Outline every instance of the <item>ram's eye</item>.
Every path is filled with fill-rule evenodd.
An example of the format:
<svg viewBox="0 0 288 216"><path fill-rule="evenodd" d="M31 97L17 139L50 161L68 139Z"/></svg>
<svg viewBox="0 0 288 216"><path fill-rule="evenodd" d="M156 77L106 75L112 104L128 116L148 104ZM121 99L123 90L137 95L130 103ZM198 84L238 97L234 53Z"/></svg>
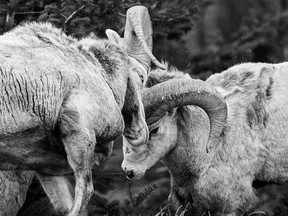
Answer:
<svg viewBox="0 0 288 216"><path fill-rule="evenodd" d="M150 134L155 134L159 131L159 127L156 128L150 131Z"/></svg>

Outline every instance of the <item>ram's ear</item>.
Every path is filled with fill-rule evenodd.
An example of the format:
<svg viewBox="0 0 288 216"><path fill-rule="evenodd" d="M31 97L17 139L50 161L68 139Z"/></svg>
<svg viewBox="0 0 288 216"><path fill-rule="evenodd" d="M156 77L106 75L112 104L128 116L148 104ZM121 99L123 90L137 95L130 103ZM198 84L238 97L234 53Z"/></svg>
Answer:
<svg viewBox="0 0 288 216"><path fill-rule="evenodd" d="M94 33L95 32L91 32L87 37L88 38L97 40L95 39L99 39L98 38Z"/></svg>
<svg viewBox="0 0 288 216"><path fill-rule="evenodd" d="M108 37L109 40L114 42L118 44L118 45L122 45L122 40L120 36L116 31L109 29L108 28L105 32L107 37Z"/></svg>

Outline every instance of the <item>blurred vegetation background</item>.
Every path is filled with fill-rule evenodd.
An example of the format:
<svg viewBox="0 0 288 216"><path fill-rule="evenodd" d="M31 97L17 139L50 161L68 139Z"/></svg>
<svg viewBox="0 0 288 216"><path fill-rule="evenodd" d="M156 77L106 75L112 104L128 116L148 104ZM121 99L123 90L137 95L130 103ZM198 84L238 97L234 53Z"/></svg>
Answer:
<svg viewBox="0 0 288 216"><path fill-rule="evenodd" d="M33 21L40 22L48 21L60 28L68 34L78 38L85 37L92 32L101 37L105 37L105 30L109 28L115 30L123 36L126 10L130 7L136 5L143 5L148 8L152 19L154 43L153 52L157 58L168 62L193 77L204 80L212 74L220 72L235 64L251 61L256 62L267 62L276 63L288 60L288 0L151 0L0 0L0 35L25 22ZM120 165L122 160L121 139L116 141L113 155L104 162L101 167L95 167L93 174L94 178L95 193L89 205L89 211L91 215L157 215L168 215L166 208L166 200L169 193L169 171L159 163L149 171L144 179L136 182L129 182L122 174ZM255 187L266 202L258 208L276 216L288 215L288 206L287 187L255 183ZM20 216L37 215L48 216L57 215L54 211L37 180L33 180L24 205L18 214ZM185 215L193 215L192 212Z"/></svg>

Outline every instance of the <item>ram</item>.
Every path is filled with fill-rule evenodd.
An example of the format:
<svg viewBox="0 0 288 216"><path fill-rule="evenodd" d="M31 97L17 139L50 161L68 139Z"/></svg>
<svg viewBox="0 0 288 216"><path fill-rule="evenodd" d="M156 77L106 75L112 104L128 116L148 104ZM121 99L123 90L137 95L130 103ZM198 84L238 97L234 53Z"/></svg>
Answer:
<svg viewBox="0 0 288 216"><path fill-rule="evenodd" d="M144 144L148 138L148 130L145 120L144 111L139 90L149 71L151 60L160 67L162 66L151 53L152 45L152 33L150 17L145 7L138 6L129 9L127 13L127 21L124 40L113 30L107 30L106 34L110 40L94 38L86 38L78 40L67 35L60 30L47 23L29 23L18 27L0 37L0 170L35 170L39 179L45 191L56 209L71 216L81 215L85 214L85 207L93 191L91 169L94 164L99 164L101 160L110 154L114 140L123 133L132 144ZM75 189L71 186L65 175L73 172L76 182Z"/></svg>
<svg viewBox="0 0 288 216"><path fill-rule="evenodd" d="M234 66L219 74L215 74L205 81L195 80L175 69L169 72L158 70L152 72L148 77L147 88L143 90L142 97L148 126L150 133L149 141L142 145L135 145L125 142L123 147L124 155L122 166L128 177L137 179L143 176L147 170L161 159L171 172L171 191L169 199L172 204L172 210L185 205L189 202L194 208L195 215L202 215L208 211L214 215L221 215L238 216L254 208L260 200L252 186L253 180L281 183L287 182L288 178L288 82L288 63L275 64L255 63L245 63Z"/></svg>

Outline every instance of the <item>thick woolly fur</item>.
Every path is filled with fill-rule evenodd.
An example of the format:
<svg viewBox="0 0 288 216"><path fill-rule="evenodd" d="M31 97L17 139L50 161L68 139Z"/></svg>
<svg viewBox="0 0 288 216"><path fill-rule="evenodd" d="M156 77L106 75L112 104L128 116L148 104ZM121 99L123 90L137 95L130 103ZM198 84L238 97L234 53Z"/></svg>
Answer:
<svg viewBox="0 0 288 216"><path fill-rule="evenodd" d="M71 195L65 195L70 186L62 187L67 181L58 177L53 178L53 175L61 175L74 172L76 179L76 195L71 215L77 215L81 213L83 205L87 204L92 191L91 182L91 168L94 163L98 164L100 159L109 155L115 138L122 134L124 130L124 122L122 113L124 106L126 115L131 115L128 124L146 127L143 133L147 132L143 109L138 88L131 77L131 67L127 53L113 41L95 38L86 38L78 40L67 35L60 30L47 23L29 23L18 27L0 37L0 155L0 169L18 169L35 170L42 173L39 177L45 190L56 208L66 212L72 206ZM99 151L94 155L95 144ZM126 97L127 92L134 97Z"/></svg>
<svg viewBox="0 0 288 216"><path fill-rule="evenodd" d="M173 109L158 121L149 126L149 130L159 127L158 132L150 135L150 139L146 146L152 150L146 161L157 161L153 155L166 164L171 173L171 193L169 198L174 209L189 202L195 207L195 215L200 215L208 211L214 215L241 215L246 211L251 210L259 200L252 186L252 182L256 180L280 183L285 183L288 179L288 99L288 93L287 89L288 83L288 63L275 64L253 63L245 63L230 68L222 73L211 76L205 83L217 89L226 101L228 109L227 122L222 136L223 140L215 150L207 153L205 149L209 134L209 121L205 112L201 109L192 105ZM173 69L173 71L152 71L147 80L148 87L167 80L182 77L191 78ZM161 154L157 151L166 151ZM142 164L146 162L141 160Z"/></svg>

